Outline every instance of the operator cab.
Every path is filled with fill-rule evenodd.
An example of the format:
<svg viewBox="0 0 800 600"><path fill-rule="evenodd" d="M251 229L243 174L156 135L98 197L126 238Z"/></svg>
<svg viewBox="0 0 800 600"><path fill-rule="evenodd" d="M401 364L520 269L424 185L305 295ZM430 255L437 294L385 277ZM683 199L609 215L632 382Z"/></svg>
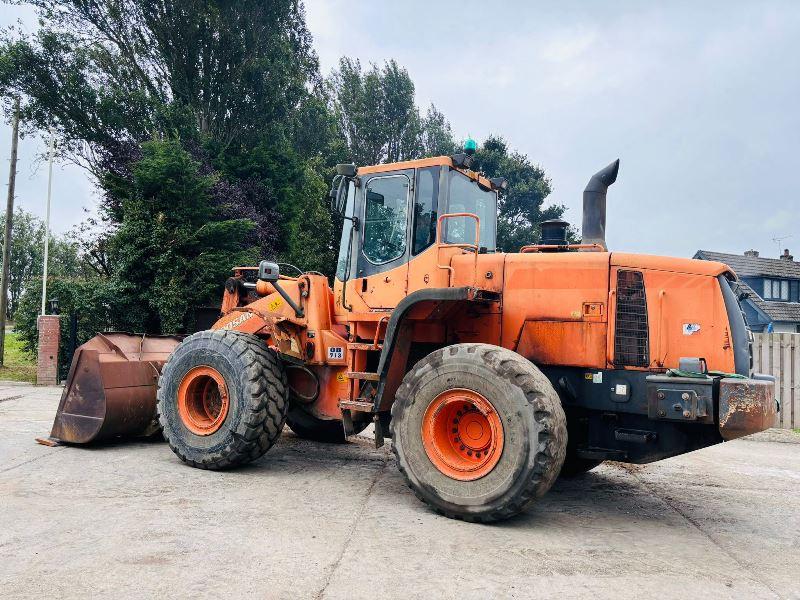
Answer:
<svg viewBox="0 0 800 600"><path fill-rule="evenodd" d="M494 252L496 247L497 209L497 191L504 183L499 180L490 181L467 168L469 161L463 153L452 157L443 156L427 159L359 168L357 172L352 165L340 165L338 183L332 191L333 207L345 218L339 250L336 278L340 281L365 278L401 267L431 247L436 241L438 219L444 214L467 213L477 215L479 222L464 216L452 217L442 221L442 244L475 244L477 226L480 230L479 242L480 252Z"/></svg>

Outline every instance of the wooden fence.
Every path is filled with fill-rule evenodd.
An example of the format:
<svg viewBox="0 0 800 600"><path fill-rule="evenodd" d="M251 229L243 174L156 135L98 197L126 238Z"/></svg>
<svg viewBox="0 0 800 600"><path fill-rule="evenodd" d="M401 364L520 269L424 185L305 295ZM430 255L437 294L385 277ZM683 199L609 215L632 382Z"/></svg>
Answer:
<svg viewBox="0 0 800 600"><path fill-rule="evenodd" d="M800 428L800 334L780 333L767 334L757 332L754 336L753 349L753 367L755 372L770 374L776 376L776 392L780 401L781 409L775 426L783 428Z"/></svg>

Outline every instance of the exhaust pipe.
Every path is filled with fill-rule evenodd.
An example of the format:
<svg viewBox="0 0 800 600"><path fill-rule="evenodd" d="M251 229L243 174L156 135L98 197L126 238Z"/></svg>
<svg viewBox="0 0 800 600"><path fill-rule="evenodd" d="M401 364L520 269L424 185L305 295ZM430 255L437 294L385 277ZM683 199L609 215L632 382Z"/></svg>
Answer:
<svg viewBox="0 0 800 600"><path fill-rule="evenodd" d="M582 244L597 244L602 246L607 251L605 236L606 214L606 197L608 187L616 181L619 167L619 158L595 174L589 181L583 193Z"/></svg>

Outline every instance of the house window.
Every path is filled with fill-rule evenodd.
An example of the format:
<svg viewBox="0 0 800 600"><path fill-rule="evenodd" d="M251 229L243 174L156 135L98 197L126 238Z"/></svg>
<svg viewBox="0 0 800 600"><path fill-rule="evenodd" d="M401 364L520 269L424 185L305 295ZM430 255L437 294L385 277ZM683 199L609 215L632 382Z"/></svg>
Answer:
<svg viewBox="0 0 800 600"><path fill-rule="evenodd" d="M791 301L798 301L797 294L798 289L796 281L790 282L789 280L767 279L763 279L763 298L768 300ZM790 296L791 289L791 298Z"/></svg>

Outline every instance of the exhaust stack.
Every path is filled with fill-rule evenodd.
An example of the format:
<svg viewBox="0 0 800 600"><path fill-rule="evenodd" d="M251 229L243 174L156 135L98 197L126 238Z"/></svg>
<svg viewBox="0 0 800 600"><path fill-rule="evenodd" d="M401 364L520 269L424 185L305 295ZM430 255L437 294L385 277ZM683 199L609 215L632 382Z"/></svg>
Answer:
<svg viewBox="0 0 800 600"><path fill-rule="evenodd" d="M619 167L619 158L592 176L583 193L582 244L599 244L607 251L605 236L606 214L606 197L608 187L616 181Z"/></svg>

